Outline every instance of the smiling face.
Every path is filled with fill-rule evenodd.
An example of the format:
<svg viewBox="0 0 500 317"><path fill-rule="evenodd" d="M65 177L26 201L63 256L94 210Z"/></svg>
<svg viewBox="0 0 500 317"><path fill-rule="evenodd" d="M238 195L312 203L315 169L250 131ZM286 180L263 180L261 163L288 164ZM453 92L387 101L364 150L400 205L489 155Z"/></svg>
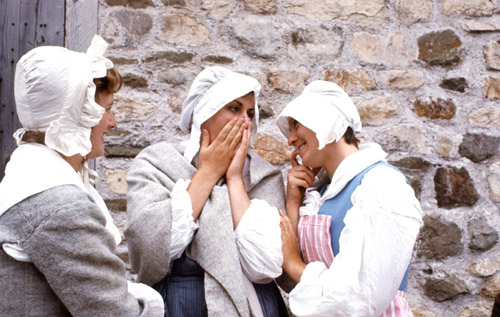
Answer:
<svg viewBox="0 0 500 317"><path fill-rule="evenodd" d="M319 143L316 136L315 132L306 127L296 120L290 117L288 120L290 134L288 138L288 144L295 147L299 152L299 154L302 160L302 164L313 168L320 167L324 167L324 160L325 154L323 150L318 150Z"/></svg>
<svg viewBox="0 0 500 317"><path fill-rule="evenodd" d="M205 129L208 130L210 137L210 141L214 140L227 123L234 118L244 118L249 125L255 115L255 101L253 93L250 93L242 97L238 98L227 104L222 108L214 115L207 120L201 125L201 129Z"/></svg>
<svg viewBox="0 0 500 317"><path fill-rule="evenodd" d="M92 147L91 152L87 154L87 159L91 159L99 157L104 154L104 135L108 133L108 129L115 128L117 124L114 116L111 110L112 107L114 94L106 90L101 90L96 93L95 99L97 103L105 109L105 111L98 125L94 126L92 129L90 139L91 139Z"/></svg>

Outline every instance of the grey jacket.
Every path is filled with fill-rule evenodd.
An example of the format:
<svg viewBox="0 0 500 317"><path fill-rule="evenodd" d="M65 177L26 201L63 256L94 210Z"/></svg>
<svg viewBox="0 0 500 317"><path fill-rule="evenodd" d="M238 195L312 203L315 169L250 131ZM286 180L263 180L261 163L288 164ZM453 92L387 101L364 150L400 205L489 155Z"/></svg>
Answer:
<svg viewBox="0 0 500 317"><path fill-rule="evenodd" d="M67 315L82 316L136 316L148 314L149 307L145 307L127 292L127 284L124 264L114 253L116 247L114 238L105 227L105 219L102 213L85 192L73 185L65 185L55 187L30 197L12 207L0 217L0 243L21 241L23 247L33 262L31 263L17 261L9 256L0 247L0 315L5 316L63 316Z"/></svg>
<svg viewBox="0 0 500 317"><path fill-rule="evenodd" d="M184 158L180 147L163 142L151 146L142 151L135 159L127 175L128 189L127 199L128 225L125 232L133 268L138 274L138 281L151 285L157 283L168 273L170 265L170 237L172 221L170 193L178 178L191 179L197 169ZM244 290L242 275L234 233L227 185L216 185L204 206L199 218L200 226L186 252L187 256L197 262L205 271L205 297L209 316L250 316L250 310ZM249 174L245 185L250 198L259 198L278 208L284 208L284 187L281 172L258 156L251 148L249 152Z"/></svg>

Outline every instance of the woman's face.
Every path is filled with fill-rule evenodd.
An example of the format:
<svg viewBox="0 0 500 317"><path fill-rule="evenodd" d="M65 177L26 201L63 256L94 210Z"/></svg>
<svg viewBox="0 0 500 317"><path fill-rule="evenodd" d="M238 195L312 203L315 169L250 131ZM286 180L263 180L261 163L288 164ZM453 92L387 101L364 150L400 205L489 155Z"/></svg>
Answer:
<svg viewBox="0 0 500 317"><path fill-rule="evenodd" d="M98 125L94 126L92 129L90 139L91 139L92 147L91 152L87 155L87 159L91 159L99 157L104 154L104 135L108 133L108 129L115 128L117 124L114 116L111 110L112 107L114 94L106 90L97 92L96 93L95 99L97 103L105 109L105 111Z"/></svg>
<svg viewBox="0 0 500 317"><path fill-rule="evenodd" d="M299 152L299 154L302 160L302 164L308 166L312 168L321 167L323 166L323 151L318 150L319 143L316 136L315 132L306 127L296 120L290 117L289 116L288 122L289 126L290 134L288 138L288 144L295 147Z"/></svg>
<svg viewBox="0 0 500 317"><path fill-rule="evenodd" d="M234 118L244 118L249 125L251 121L255 116L255 101L253 93L250 93L242 97L238 98L227 104L222 108L214 115L207 120L201 125L201 129L205 129L208 130L210 137L211 142L216 138L219 133L229 121Z"/></svg>

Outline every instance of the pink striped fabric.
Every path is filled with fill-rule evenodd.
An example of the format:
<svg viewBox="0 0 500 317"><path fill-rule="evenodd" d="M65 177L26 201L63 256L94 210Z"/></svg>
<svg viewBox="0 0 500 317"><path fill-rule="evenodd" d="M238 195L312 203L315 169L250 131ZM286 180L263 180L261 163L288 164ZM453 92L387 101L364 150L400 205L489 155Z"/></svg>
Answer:
<svg viewBox="0 0 500 317"><path fill-rule="evenodd" d="M334 259L333 250L331 244L330 226L331 222L331 217L327 215L312 215L310 216L301 216L299 220L298 231L299 244L304 260L306 264L311 262L320 261L324 263L329 268ZM413 315L406 299L406 293L402 291L398 291L391 303L379 317L413 317Z"/></svg>
<svg viewBox="0 0 500 317"><path fill-rule="evenodd" d="M299 222L298 227L299 245L305 261L307 263L315 261L319 261L324 262L328 268L333 261L333 250L331 244L331 238L329 231L331 221L331 217L327 215L313 215L311 216L301 216ZM328 230L324 230L324 228L328 228ZM320 248L316 246L321 246Z"/></svg>

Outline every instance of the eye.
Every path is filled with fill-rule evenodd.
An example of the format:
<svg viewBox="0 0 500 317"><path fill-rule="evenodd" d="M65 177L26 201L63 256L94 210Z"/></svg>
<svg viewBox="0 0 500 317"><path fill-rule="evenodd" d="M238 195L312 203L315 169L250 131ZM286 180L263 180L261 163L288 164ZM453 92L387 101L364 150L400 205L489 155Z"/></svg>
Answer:
<svg viewBox="0 0 500 317"><path fill-rule="evenodd" d="M232 106L228 106L228 109L232 112L236 113L239 112L239 107L237 106L230 105Z"/></svg>
<svg viewBox="0 0 500 317"><path fill-rule="evenodd" d="M255 116L255 111L251 110L253 111L249 111L247 112L247 116L251 119L253 119Z"/></svg>
<svg viewBox="0 0 500 317"><path fill-rule="evenodd" d="M292 121L292 125L296 128L300 125L300 122L296 121L298 120L293 119Z"/></svg>

